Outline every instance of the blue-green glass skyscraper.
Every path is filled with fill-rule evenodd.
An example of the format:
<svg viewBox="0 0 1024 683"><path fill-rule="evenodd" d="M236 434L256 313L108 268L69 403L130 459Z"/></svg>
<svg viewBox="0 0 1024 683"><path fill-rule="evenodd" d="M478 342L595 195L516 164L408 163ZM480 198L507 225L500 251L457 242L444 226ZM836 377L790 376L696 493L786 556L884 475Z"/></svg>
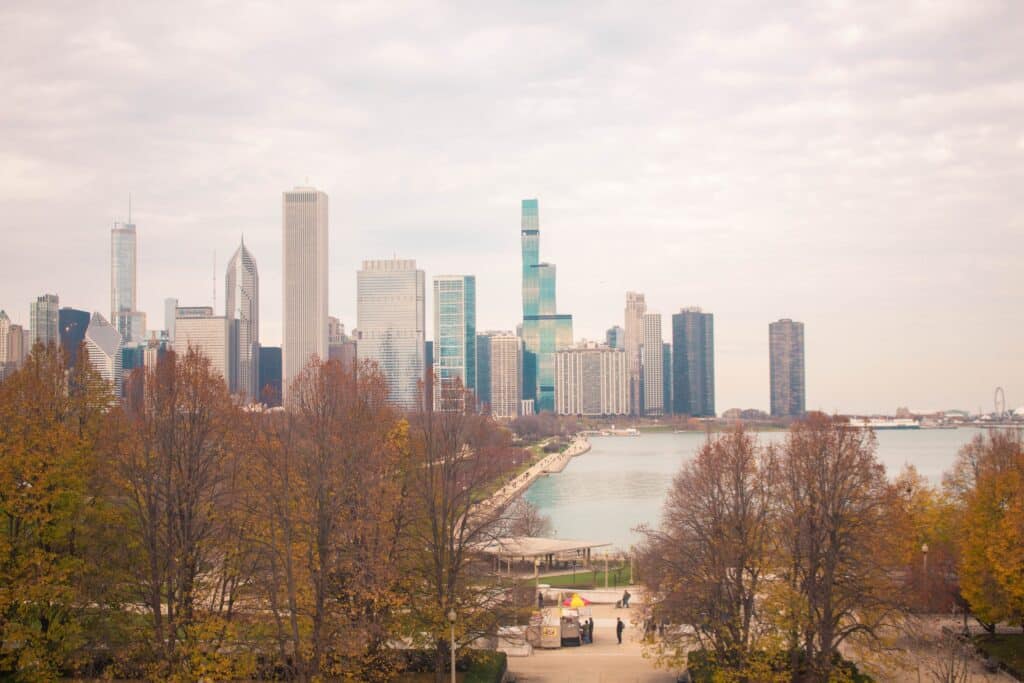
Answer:
<svg viewBox="0 0 1024 683"><path fill-rule="evenodd" d="M434 277L434 360L433 369L438 382L433 388L434 410L462 410L466 408L462 390L454 391L461 384L461 389L476 390L477 353L476 348L476 292L474 276L452 275Z"/></svg>
<svg viewBox="0 0 1024 683"><path fill-rule="evenodd" d="M523 373L523 399L534 399L535 410L539 411L554 411L555 376L554 355L556 350L571 346L573 340L571 315L557 313L556 300L556 270L555 265L539 262L539 210L537 199L523 199L522 204L522 220L521 224L523 283L523 315L522 336L524 344Z"/></svg>

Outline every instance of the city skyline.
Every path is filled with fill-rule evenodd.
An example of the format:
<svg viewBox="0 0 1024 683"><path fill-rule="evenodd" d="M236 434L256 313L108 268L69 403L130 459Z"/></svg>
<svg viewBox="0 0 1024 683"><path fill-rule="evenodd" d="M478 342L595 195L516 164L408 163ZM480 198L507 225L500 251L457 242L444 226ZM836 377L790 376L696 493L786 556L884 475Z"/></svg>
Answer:
<svg viewBox="0 0 1024 683"><path fill-rule="evenodd" d="M260 263L265 293L281 291L278 195L307 176L340 206L330 235L331 313L351 325L355 318L354 277L360 259L400 251L416 258L427 273L466 272L478 275L480 329L509 329L520 306L514 233L519 198L538 196L545 207L545 257L559 264L559 308L573 312L575 338L598 339L620 319L623 292L644 291L652 311L698 305L716 313L717 407L768 407L764 325L783 316L806 322L814 342L807 347L807 407L848 412L990 407L993 387L1004 386L1011 406L1024 404L1024 368L1015 360L1024 322L1015 312L1019 277L1010 255L1024 251L1024 221L1013 190L1024 182L1021 83L1022 9L1005 3L950 2L929 10L886 11L864 5L733 12L709 8L660 8L640 25L623 5L581 19L576 7L512 7L460 16L442 5L424 28L413 13L378 7L347 11L313 5L302 20L268 7L243 21L213 10L202 38L188 36L187 8L177 9L158 32L137 8L112 16L42 7L2 9L5 58L25 68L10 75L0 118L11 134L0 153L5 182L0 198L9 258L0 287L12 323L28 327L28 301L54 291L65 305L109 314L108 230L133 192L132 222L138 224L138 306L155 329L164 298L211 304L211 255L216 251L218 280L241 231ZM280 343L281 303L274 294L263 296L261 340ZM300 57L310 24L322 26L330 54L312 65ZM50 47L29 40L45 22ZM963 322L955 336L947 334L950 315ZM644 26L678 26L670 35ZM195 97L176 96L186 82Z"/></svg>

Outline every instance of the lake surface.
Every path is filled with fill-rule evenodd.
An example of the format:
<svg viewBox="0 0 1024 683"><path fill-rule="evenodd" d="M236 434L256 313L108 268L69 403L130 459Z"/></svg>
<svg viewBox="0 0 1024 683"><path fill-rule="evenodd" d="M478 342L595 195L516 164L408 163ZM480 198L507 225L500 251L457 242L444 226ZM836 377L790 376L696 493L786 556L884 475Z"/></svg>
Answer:
<svg viewBox="0 0 1024 683"><path fill-rule="evenodd" d="M591 451L573 459L563 472L538 479L524 494L525 498L551 518L555 537L609 542L624 550L641 539L632 529L640 524L657 525L667 490L681 465L690 459L706 438L703 433L645 433L638 437L590 437ZM908 463L935 484L941 483L942 474L950 468L961 446L981 431L970 427L953 430L882 430L877 432L878 454L890 477L894 476ZM785 431L759 433L761 443L781 442L785 437Z"/></svg>

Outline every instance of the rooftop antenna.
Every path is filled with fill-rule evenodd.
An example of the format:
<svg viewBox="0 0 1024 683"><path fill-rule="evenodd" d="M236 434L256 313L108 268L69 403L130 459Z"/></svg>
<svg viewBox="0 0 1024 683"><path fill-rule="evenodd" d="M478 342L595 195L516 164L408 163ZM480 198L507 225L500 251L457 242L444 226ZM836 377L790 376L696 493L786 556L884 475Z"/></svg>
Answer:
<svg viewBox="0 0 1024 683"><path fill-rule="evenodd" d="M128 224L132 224L131 214L132 212L132 203L131 194L129 191L128 204L128 218L127 222Z"/></svg>
<svg viewBox="0 0 1024 683"><path fill-rule="evenodd" d="M213 252L213 275L212 279L213 283L213 290L212 288L214 314L216 314L216 249Z"/></svg>

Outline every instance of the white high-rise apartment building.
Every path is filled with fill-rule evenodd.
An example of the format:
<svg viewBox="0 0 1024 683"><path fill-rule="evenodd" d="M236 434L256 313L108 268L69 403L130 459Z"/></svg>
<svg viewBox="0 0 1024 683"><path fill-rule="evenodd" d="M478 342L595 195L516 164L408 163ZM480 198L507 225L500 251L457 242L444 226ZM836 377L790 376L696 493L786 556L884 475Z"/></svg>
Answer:
<svg viewBox="0 0 1024 683"><path fill-rule="evenodd" d="M489 335L490 412L494 418L514 418L520 415L522 387L522 339L514 334L506 333Z"/></svg>
<svg viewBox="0 0 1024 683"><path fill-rule="evenodd" d="M211 315L205 316L177 317L175 323L176 333L175 350L181 357L191 348L210 360L212 369L225 379L229 388L232 384L232 370L235 364L234 351L237 332L236 321L226 317L215 317ZM178 309L188 311L193 309Z"/></svg>
<svg viewBox="0 0 1024 683"><path fill-rule="evenodd" d="M592 343L583 342L574 348L557 351L555 355L556 382L555 387L555 401L556 413L567 415L623 415L629 413L628 364L626 351Z"/></svg>
<svg viewBox="0 0 1024 683"><path fill-rule="evenodd" d="M237 331L232 355L234 364L230 389L232 393L242 395L251 400L259 400L258 370L259 362L259 278L256 262L244 244L244 239L228 264L225 280L225 316L234 322L234 327Z"/></svg>
<svg viewBox="0 0 1024 683"><path fill-rule="evenodd" d="M642 357L643 389L643 414L649 416L659 416L664 414L664 383L663 370L664 354L661 315L657 313L645 313L642 318L643 332Z"/></svg>
<svg viewBox="0 0 1024 683"><path fill-rule="evenodd" d="M283 231L283 331L282 354L282 395L287 404L290 386L298 375L314 356L326 361L328 356L328 197L324 192L308 187L298 187L283 193L282 225Z"/></svg>
<svg viewBox="0 0 1024 683"><path fill-rule="evenodd" d="M397 405L412 411L422 406L425 365L425 276L423 271L417 269L415 260L390 259L364 261L362 269L357 274L357 307L358 351L360 359L376 361L388 380L390 399Z"/></svg>
<svg viewBox="0 0 1024 683"><path fill-rule="evenodd" d="M38 297L36 301L30 303L30 343L25 351L26 355L31 352L31 348L36 343L60 345L59 328L59 299L57 295L46 294Z"/></svg>
<svg viewBox="0 0 1024 683"><path fill-rule="evenodd" d="M124 345L122 335L98 312L94 312L84 335L85 348L91 365L94 369L109 385L115 396L119 398L122 394L122 350Z"/></svg>
<svg viewBox="0 0 1024 683"><path fill-rule="evenodd" d="M145 341L145 331L146 323L145 314L137 311L137 238L136 227L131 221L129 209L129 219L126 223L115 222L111 231L111 312L110 323L114 325L126 343Z"/></svg>
<svg viewBox="0 0 1024 683"><path fill-rule="evenodd" d="M624 345L627 357L630 399L630 414L641 415L642 394L641 379L641 347L643 343L643 316L646 312L645 294L635 292L627 292L624 320Z"/></svg>

